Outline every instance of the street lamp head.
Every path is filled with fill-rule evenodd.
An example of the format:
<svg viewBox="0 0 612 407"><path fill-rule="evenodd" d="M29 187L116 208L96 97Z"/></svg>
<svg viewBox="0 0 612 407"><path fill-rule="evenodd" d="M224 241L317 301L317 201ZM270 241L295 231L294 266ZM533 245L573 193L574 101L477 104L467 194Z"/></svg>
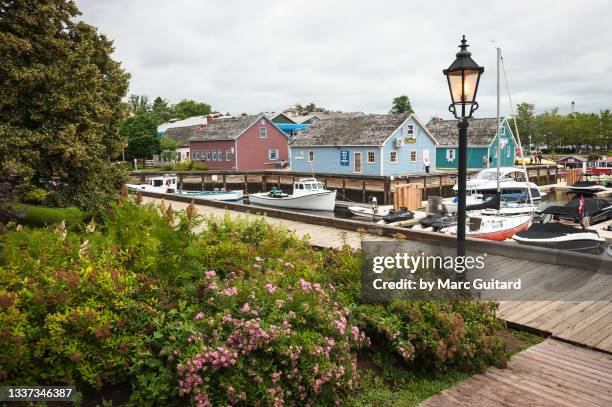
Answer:
<svg viewBox="0 0 612 407"><path fill-rule="evenodd" d="M449 87L452 102L449 109L457 119L471 117L474 111L478 108L478 104L475 100L481 74L484 72L484 68L479 66L471 57L471 53L466 49L469 47L464 35L459 46L460 50L456 55L455 61L448 68L442 71L446 75Z"/></svg>

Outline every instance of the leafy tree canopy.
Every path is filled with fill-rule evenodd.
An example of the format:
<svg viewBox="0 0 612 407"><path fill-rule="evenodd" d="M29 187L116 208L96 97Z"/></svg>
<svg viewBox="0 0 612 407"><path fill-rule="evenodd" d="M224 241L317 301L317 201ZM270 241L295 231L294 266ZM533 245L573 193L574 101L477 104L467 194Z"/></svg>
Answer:
<svg viewBox="0 0 612 407"><path fill-rule="evenodd" d="M390 112L392 114L409 114L414 113L409 99L407 95L402 95L393 99L393 103Z"/></svg>
<svg viewBox="0 0 612 407"><path fill-rule="evenodd" d="M316 105L316 104L312 102L304 106L300 104L296 104L294 107L296 111L297 111L299 115L305 115L310 113L317 112L327 113L328 111L327 109Z"/></svg>
<svg viewBox="0 0 612 407"><path fill-rule="evenodd" d="M157 134L157 125L150 113L146 112L142 112L126 119L121 125L120 130L120 134L127 138L128 142L127 150L125 151L127 160L150 158L155 154L159 153L161 149L159 137Z"/></svg>
<svg viewBox="0 0 612 407"><path fill-rule="evenodd" d="M189 117L201 115L206 115L212 113L211 105L205 103L197 102L193 100L185 99L173 106L174 117L181 119L185 119Z"/></svg>
<svg viewBox="0 0 612 407"><path fill-rule="evenodd" d="M0 2L0 148L0 173L18 176L27 183L53 187L52 198L57 204L93 207L107 201L125 181L125 173L112 162L126 145L126 140L118 131L119 125L129 111L122 99L127 92L129 76L111 56L114 44L94 27L76 18L80 13L75 3L70 0L15 0Z"/></svg>
<svg viewBox="0 0 612 407"><path fill-rule="evenodd" d="M599 114L578 112L565 115L559 114L559 108L555 108L540 114L535 115L535 104L521 103L516 106L516 115L517 125L522 142L526 145L530 137L535 146L551 152L573 152L580 153L593 150L608 151L612 146L612 122L610 118L610 110L601 110Z"/></svg>

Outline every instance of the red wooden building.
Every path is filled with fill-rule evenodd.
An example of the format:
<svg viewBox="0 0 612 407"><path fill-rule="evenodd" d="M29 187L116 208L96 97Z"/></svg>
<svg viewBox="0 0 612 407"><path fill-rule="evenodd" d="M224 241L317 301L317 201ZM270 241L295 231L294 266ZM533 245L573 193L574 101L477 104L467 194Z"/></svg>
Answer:
<svg viewBox="0 0 612 407"><path fill-rule="evenodd" d="M288 161L288 136L264 115L256 115L214 119L207 124L197 129L194 135L190 140L190 157L196 162L205 163L209 169L230 170L264 170L277 168L281 160Z"/></svg>

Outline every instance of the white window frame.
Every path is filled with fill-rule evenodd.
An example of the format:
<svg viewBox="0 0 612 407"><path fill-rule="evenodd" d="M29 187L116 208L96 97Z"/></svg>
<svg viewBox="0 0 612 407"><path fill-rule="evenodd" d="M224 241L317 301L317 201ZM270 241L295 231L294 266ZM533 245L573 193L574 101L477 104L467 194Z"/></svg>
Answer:
<svg viewBox="0 0 612 407"><path fill-rule="evenodd" d="M315 161L315 157L314 150L308 150L308 162L313 162Z"/></svg>
<svg viewBox="0 0 612 407"><path fill-rule="evenodd" d="M390 154L389 159L389 163L394 164L398 162L397 157L397 151L391 151Z"/></svg>
<svg viewBox="0 0 612 407"><path fill-rule="evenodd" d="M217 153L218 161L223 161L223 151L221 150L217 150Z"/></svg>
<svg viewBox="0 0 612 407"><path fill-rule="evenodd" d="M217 150L215 149L213 150L212 151L212 161L217 161Z"/></svg>
<svg viewBox="0 0 612 407"><path fill-rule="evenodd" d="M500 129L500 134L501 136L505 136L506 134L506 130L504 126L503 125Z"/></svg>
<svg viewBox="0 0 612 407"><path fill-rule="evenodd" d="M268 152L268 159L271 160L279 160L280 158L280 150L278 149L269 149ZM275 156L275 158L272 157L272 153L274 152Z"/></svg>
<svg viewBox="0 0 612 407"><path fill-rule="evenodd" d="M267 128L265 127L260 127L259 130L259 138L262 139L266 139L267 137Z"/></svg>
<svg viewBox="0 0 612 407"><path fill-rule="evenodd" d="M194 160L196 161L200 160L200 151L198 150L194 150Z"/></svg>
<svg viewBox="0 0 612 407"><path fill-rule="evenodd" d="M414 125L412 124L408 124L407 127L407 136L414 136Z"/></svg>
<svg viewBox="0 0 612 407"><path fill-rule="evenodd" d="M206 151L206 161L211 161L211 152L208 148Z"/></svg>
<svg viewBox="0 0 612 407"><path fill-rule="evenodd" d="M511 157L511 146L509 142L506 147L506 157L509 158Z"/></svg>
<svg viewBox="0 0 612 407"><path fill-rule="evenodd" d="M446 150L446 157L447 161L454 162L454 161L456 157L456 151L454 148L450 148Z"/></svg>
<svg viewBox="0 0 612 407"><path fill-rule="evenodd" d="M226 149L225 151L225 155L226 161L231 161L231 151L230 149Z"/></svg>
<svg viewBox="0 0 612 407"><path fill-rule="evenodd" d="M367 163L370 164L375 164L376 162L376 156L375 151L368 151L366 152L367 156ZM370 160L370 155L372 156L372 160Z"/></svg>
<svg viewBox="0 0 612 407"><path fill-rule="evenodd" d="M418 161L418 154L417 150L411 150L410 153L410 163L417 163ZM414 152L414 161L412 158Z"/></svg>

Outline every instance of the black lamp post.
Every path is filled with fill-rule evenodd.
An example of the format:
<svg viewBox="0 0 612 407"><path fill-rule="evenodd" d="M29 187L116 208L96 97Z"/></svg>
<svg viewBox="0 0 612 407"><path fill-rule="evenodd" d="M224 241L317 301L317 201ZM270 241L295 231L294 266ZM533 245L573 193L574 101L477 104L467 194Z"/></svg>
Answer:
<svg viewBox="0 0 612 407"><path fill-rule="evenodd" d="M456 54L456 58L449 68L442 71L447 78L452 102L449 109L458 120L459 136L458 155L458 189L457 256L465 256L466 201L467 157L467 136L468 120L478 108L478 104L475 99L481 74L484 72L484 68L479 66L471 59L471 53L467 51L468 45L464 35L461 42L460 51Z"/></svg>

